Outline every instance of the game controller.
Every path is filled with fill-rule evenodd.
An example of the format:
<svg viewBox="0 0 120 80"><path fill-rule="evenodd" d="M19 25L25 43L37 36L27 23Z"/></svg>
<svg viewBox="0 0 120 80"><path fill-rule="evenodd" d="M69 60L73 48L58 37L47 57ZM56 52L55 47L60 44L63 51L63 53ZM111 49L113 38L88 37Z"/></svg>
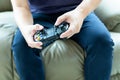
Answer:
<svg viewBox="0 0 120 80"><path fill-rule="evenodd" d="M33 39L36 43L37 42L41 41L43 44L42 48L43 47L45 47L54 42L55 40L60 39L60 35L67 30L68 30L69 26L69 23L65 22L62 22L61 24L48 29L45 29L39 30L33 35Z"/></svg>

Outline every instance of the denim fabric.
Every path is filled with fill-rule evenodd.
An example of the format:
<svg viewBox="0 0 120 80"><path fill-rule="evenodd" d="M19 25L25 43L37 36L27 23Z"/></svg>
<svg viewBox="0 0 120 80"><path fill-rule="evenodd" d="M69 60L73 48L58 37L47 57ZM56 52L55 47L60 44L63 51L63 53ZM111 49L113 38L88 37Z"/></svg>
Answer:
<svg viewBox="0 0 120 80"><path fill-rule="evenodd" d="M105 26L98 18L94 13L91 13L90 15L85 18L87 19L85 19L81 30L80 33L76 34L71 38L78 43L86 52L86 58L84 64L85 80L110 80L110 76L112 64L113 54L112 55L113 51L113 46L114 44L112 39L111 39L109 31L107 30Z"/></svg>
<svg viewBox="0 0 120 80"><path fill-rule="evenodd" d="M84 67L85 80L110 80L110 76L112 63L112 58L113 46L114 44L112 40L108 31L104 25L93 12L86 17L86 18L79 33L70 38L71 39L78 43L86 52L86 55ZM19 29L18 30L15 35L12 47L15 62L18 74L19 74L21 80L45 80L45 77L44 66L43 66L41 57L38 55L40 51L38 49L34 49L29 47L28 46L21 33ZM46 28L48 28L53 27L54 23L59 15L61 15L62 14L51 15L53 14L48 15L42 14L35 14L33 15L34 19L34 23L36 24L37 23L42 25Z"/></svg>

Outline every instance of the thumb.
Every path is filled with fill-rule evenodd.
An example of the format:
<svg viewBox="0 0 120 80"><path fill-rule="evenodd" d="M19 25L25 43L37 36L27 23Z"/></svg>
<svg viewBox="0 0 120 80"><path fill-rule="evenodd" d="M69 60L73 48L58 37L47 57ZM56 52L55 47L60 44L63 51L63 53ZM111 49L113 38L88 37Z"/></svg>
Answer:
<svg viewBox="0 0 120 80"><path fill-rule="evenodd" d="M34 26L34 30L37 31L38 30L42 30L43 28L43 26L38 24L35 24Z"/></svg>
<svg viewBox="0 0 120 80"><path fill-rule="evenodd" d="M36 31L44 29L43 28L43 26L38 24L35 24L33 27L33 29L31 33L33 35L34 35Z"/></svg>
<svg viewBox="0 0 120 80"><path fill-rule="evenodd" d="M59 25L61 23L66 20L66 16L65 15L61 15L63 16L58 17L55 23L55 25Z"/></svg>

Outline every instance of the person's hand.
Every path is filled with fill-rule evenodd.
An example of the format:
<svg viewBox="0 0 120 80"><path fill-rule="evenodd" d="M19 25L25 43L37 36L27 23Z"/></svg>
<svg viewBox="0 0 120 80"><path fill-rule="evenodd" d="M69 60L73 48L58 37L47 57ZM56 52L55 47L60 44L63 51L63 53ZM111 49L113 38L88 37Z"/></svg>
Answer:
<svg viewBox="0 0 120 80"><path fill-rule="evenodd" d="M33 40L33 36L37 30L42 30L43 28L44 27L38 24L34 24L36 25L31 25L25 26L25 27L21 29L22 34L26 41L29 47L34 48L42 49L42 42L36 42Z"/></svg>
<svg viewBox="0 0 120 80"><path fill-rule="evenodd" d="M83 18L82 14L75 9L71 11L70 11L66 13L65 13L57 18L55 25L58 25L64 21L70 23L70 26L68 30L60 35L60 38L66 38L64 37L69 38L80 31L81 27L83 23L84 18Z"/></svg>

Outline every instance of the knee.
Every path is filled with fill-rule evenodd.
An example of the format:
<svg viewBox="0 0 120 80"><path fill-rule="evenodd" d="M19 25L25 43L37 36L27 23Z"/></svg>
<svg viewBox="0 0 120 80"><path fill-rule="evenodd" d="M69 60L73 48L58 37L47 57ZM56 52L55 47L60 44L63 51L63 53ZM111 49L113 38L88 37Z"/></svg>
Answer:
<svg viewBox="0 0 120 80"><path fill-rule="evenodd" d="M92 53L92 56L96 55L94 56L99 55L97 56L98 58L101 54L103 60L104 59L108 60L112 59L112 54L113 56L112 52L113 54L113 47L114 43L109 33L110 32L106 33L96 33L94 36L94 37L88 45L87 47L87 51L91 51L92 52L87 54L91 55Z"/></svg>
<svg viewBox="0 0 120 80"><path fill-rule="evenodd" d="M105 47L106 46L111 46L111 48L114 44L114 43L109 33L110 32L97 32L99 33L95 33L94 36L93 41L92 39L92 44L96 45L100 45Z"/></svg>

